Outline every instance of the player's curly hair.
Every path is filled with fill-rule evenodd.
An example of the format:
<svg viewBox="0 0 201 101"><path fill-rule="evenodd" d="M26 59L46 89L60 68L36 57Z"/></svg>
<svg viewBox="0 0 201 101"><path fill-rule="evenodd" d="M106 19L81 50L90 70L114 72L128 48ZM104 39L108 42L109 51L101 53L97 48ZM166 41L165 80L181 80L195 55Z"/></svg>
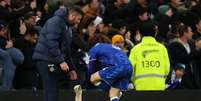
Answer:
<svg viewBox="0 0 201 101"><path fill-rule="evenodd" d="M89 44L88 42L89 48L93 47L96 43L107 43L111 44L111 41L106 35L99 33L97 34L96 34L91 38L89 40Z"/></svg>

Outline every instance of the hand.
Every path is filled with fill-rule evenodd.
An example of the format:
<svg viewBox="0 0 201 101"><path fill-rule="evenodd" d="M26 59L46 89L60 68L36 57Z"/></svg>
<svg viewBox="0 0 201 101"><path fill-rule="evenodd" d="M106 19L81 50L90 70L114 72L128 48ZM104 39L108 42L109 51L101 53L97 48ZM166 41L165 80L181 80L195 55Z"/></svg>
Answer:
<svg viewBox="0 0 201 101"><path fill-rule="evenodd" d="M30 3L30 7L33 9L35 9L37 6L36 0L35 0Z"/></svg>
<svg viewBox="0 0 201 101"><path fill-rule="evenodd" d="M10 39L10 41L7 41L7 43L5 47L6 49L11 48L13 47L13 43Z"/></svg>
<svg viewBox="0 0 201 101"><path fill-rule="evenodd" d="M65 62L64 62L60 64L61 70L65 72L69 71L69 67L67 63Z"/></svg>
<svg viewBox="0 0 201 101"><path fill-rule="evenodd" d="M20 19L20 24L19 31L20 29L20 34L23 35L25 34L27 29L25 23L21 20Z"/></svg>
<svg viewBox="0 0 201 101"><path fill-rule="evenodd" d="M73 70L69 72L70 78L72 80L77 80L77 73Z"/></svg>

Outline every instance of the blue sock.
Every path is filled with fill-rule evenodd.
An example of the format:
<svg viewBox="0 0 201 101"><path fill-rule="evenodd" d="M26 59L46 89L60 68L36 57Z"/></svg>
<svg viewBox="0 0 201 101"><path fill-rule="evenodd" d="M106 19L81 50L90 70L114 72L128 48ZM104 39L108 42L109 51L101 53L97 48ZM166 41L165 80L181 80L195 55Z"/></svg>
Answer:
<svg viewBox="0 0 201 101"><path fill-rule="evenodd" d="M109 101L120 101L118 97L115 97L111 98L111 100Z"/></svg>

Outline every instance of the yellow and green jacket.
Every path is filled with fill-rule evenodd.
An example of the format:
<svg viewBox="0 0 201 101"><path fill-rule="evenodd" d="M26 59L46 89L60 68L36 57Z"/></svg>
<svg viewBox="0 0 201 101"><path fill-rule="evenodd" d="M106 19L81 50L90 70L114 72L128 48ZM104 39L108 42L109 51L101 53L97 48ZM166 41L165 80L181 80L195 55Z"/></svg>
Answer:
<svg viewBox="0 0 201 101"><path fill-rule="evenodd" d="M133 70L132 81L134 85L136 90L164 90L165 88L165 81L168 74L169 74L170 66L169 58L167 50L165 46L158 42L152 37L150 36L145 36L147 37L143 37L142 42L135 46L131 51L129 58L133 67Z"/></svg>

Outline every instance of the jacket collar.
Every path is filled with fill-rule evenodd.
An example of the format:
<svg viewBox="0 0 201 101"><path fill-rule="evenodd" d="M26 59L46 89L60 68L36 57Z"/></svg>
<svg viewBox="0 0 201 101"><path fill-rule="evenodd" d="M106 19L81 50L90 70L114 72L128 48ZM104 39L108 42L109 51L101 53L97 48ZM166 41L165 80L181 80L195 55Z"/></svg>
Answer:
<svg viewBox="0 0 201 101"><path fill-rule="evenodd" d="M142 38L142 42L145 43L156 42L155 38L151 36L145 36Z"/></svg>

